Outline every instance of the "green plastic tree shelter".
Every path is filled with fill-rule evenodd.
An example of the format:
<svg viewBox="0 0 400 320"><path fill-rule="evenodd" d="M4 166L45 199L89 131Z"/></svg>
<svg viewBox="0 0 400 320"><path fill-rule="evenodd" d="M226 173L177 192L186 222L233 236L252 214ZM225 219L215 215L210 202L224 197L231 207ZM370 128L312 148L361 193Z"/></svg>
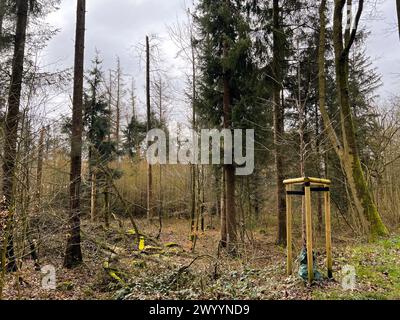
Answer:
<svg viewBox="0 0 400 320"><path fill-rule="evenodd" d="M331 181L326 179L306 177L291 179L282 181L286 187L286 212L287 234L287 274L291 276L293 267L292 246L292 196L303 196L305 201L306 245L307 266L308 280L310 284L314 278L314 270L312 224L311 192L324 192L325 230L327 271L328 275L328 278L332 278L332 253L331 230L330 196L330 189ZM302 190L295 190L294 186L301 186Z"/></svg>

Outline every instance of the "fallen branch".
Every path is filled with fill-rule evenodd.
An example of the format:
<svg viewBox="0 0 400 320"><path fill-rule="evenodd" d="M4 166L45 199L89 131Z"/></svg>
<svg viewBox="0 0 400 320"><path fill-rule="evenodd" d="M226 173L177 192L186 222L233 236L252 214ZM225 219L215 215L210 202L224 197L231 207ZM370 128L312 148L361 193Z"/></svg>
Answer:
<svg viewBox="0 0 400 320"><path fill-rule="evenodd" d="M178 280L182 273L183 273L187 270L198 260L205 258L210 258L213 260L218 260L218 259L210 255L200 255L193 259L189 264L182 267L178 269L176 273L172 276L171 277L169 285L170 283L170 285L174 284Z"/></svg>

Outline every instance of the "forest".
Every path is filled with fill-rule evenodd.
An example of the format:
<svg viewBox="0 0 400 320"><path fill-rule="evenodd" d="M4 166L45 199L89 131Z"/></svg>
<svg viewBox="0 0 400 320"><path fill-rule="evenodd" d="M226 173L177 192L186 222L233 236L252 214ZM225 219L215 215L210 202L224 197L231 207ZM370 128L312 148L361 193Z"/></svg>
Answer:
<svg viewBox="0 0 400 320"><path fill-rule="evenodd" d="M0 300L400 300L400 182L396 180L400 170L400 0L151 0L147 1L75 0L0 0L0 195ZM384 56L376 57L377 47Z"/></svg>

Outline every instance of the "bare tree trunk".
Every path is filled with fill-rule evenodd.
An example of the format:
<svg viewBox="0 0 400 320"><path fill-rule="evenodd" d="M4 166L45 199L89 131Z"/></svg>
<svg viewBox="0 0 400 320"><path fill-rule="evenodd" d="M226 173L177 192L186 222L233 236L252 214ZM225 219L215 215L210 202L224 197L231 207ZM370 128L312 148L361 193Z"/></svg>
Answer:
<svg viewBox="0 0 400 320"><path fill-rule="evenodd" d="M286 216L285 191L283 183L284 177L283 171L282 146L284 131L284 115L283 106L281 103L282 80L283 49L282 36L283 31L280 24L280 13L279 0L273 0L273 54L272 71L274 79L273 93L274 125L275 164L276 176L276 206L278 218L278 232L277 243L284 245L286 242Z"/></svg>
<svg viewBox="0 0 400 320"><path fill-rule="evenodd" d="M150 50L149 39L146 35L146 94L147 116L147 129L148 133L152 128L151 119L151 115L150 80ZM152 166L148 162L147 167L147 218L149 221L153 218L153 214L152 210L153 202L152 178Z"/></svg>
<svg viewBox="0 0 400 320"><path fill-rule="evenodd" d="M192 31L190 28L191 44L192 66L192 129L196 131L196 104L195 106L196 100L196 77L195 52ZM193 234L195 227L195 222L196 200L196 179L197 165L192 163L191 168L191 209L190 213L191 221L191 237L193 241Z"/></svg>
<svg viewBox="0 0 400 320"><path fill-rule="evenodd" d="M235 197L235 169L233 165L229 164L224 164L224 169L226 188L226 201L225 206L226 212L226 220L227 238L228 250L234 254L236 250L236 241L237 237L236 228ZM223 100L223 120L225 129L232 129L232 111L231 104L230 79L230 73L224 70L223 87L224 85ZM229 49L227 43L225 40L224 47L224 56L227 57Z"/></svg>
<svg viewBox="0 0 400 320"><path fill-rule="evenodd" d="M27 226L27 236L29 244L29 248L32 259L34 261L35 269L40 271L40 266L36 247L35 242L33 238L33 226L37 228L37 223L42 205L42 193L43 185L42 181L43 175L43 166L44 154L46 129L43 127L40 131L40 135L38 144L37 165L36 178L35 203L33 211L33 217L30 219L28 219ZM39 234L36 235L39 237Z"/></svg>
<svg viewBox="0 0 400 320"><path fill-rule="evenodd" d="M88 153L88 168L89 166L88 175L88 180L91 186L91 204L90 213L91 221L94 222L96 217L96 178L95 167L98 159L98 155L93 144L93 141L90 141ZM97 99L97 91L96 84L93 84L92 91L92 95L90 111L90 121L92 127L95 122L95 107Z"/></svg>
<svg viewBox="0 0 400 320"><path fill-rule="evenodd" d="M196 173L197 169L195 164L192 164L191 167L191 205L190 210L191 230L191 240L193 240L195 228L195 224L196 206Z"/></svg>
<svg viewBox="0 0 400 320"><path fill-rule="evenodd" d="M398 24L399 38L400 36L400 0L396 0L397 14L398 20Z"/></svg>
<svg viewBox="0 0 400 320"><path fill-rule="evenodd" d="M107 171L106 183L105 181L104 192L104 217L105 227L109 229L110 223L109 224L110 217L110 178L108 173Z"/></svg>
<svg viewBox="0 0 400 320"><path fill-rule="evenodd" d="M299 155L300 173L301 177L306 177L305 159L306 153L306 147L304 133L305 135L305 121L306 117L305 110L305 106L303 103L301 95L301 70L300 59L298 62L298 68L297 72L298 80L298 91L297 106L299 117L299 141L300 139ZM302 197L302 204L301 208L302 218L302 243L304 248L306 248L306 224L305 201L305 197ZM299 42L297 45L299 51Z"/></svg>
<svg viewBox="0 0 400 320"><path fill-rule="evenodd" d="M162 165L160 162L159 167L159 205L158 212L159 226L159 230L157 238L161 236L162 229L163 223L162 225L163 205L163 199L162 178ZM159 83L159 117L160 125L162 125L163 121L163 82L161 77L160 76Z"/></svg>
<svg viewBox="0 0 400 320"><path fill-rule="evenodd" d="M28 0L25 0L17 2L17 19L15 41L12 68L12 74L8 99L8 110L5 122L4 133L4 149L3 172L3 192L4 202L3 209L8 210L7 227L6 231L7 243L6 247L7 271L12 272L17 270L17 265L15 259L13 238L14 194L13 195L16 163L16 147L18 135L19 109L21 96L24 62L26 35L28 12Z"/></svg>
<svg viewBox="0 0 400 320"><path fill-rule="evenodd" d="M82 119L83 99L83 84L84 62L85 28L86 0L77 0L77 12L76 31L75 54L74 79L73 106L72 125L71 148L71 161L70 184L70 206L69 227L66 251L63 265L67 268L72 268L78 265L82 262L80 226L80 216L81 212L80 203L81 181L82 149L82 137L83 123Z"/></svg>
<svg viewBox="0 0 400 320"><path fill-rule="evenodd" d="M37 165L36 182L36 192L37 210L41 207L42 187L43 164L44 150L44 140L46 132L46 128L42 128L40 132L40 135L38 147Z"/></svg>
<svg viewBox="0 0 400 320"><path fill-rule="evenodd" d="M113 81L112 72L113 71L109 70L109 79L108 98L108 104L109 118L108 120L111 126L112 120L112 110L113 94L112 90L113 86ZM113 130L109 130L108 135L108 140L110 143L111 139L111 131Z"/></svg>
<svg viewBox="0 0 400 320"><path fill-rule="evenodd" d="M201 231L204 232L205 230L205 220L204 215L206 207L205 206L205 183L204 166L201 166L201 182L202 180L201 189L201 204L200 209L201 207L200 215L201 223Z"/></svg>
<svg viewBox="0 0 400 320"><path fill-rule="evenodd" d="M226 184L226 210L227 238L228 248L230 252L235 253L236 247L237 234L236 229L236 223L235 200L235 169L233 165L225 165L224 170L225 168Z"/></svg>
<svg viewBox="0 0 400 320"><path fill-rule="evenodd" d="M315 109L315 130L316 136L317 166L318 175L322 176L322 171L321 166L324 161L324 157L321 153L320 143L319 120L318 110L325 110L326 106L326 74L325 70L326 32L326 0L321 0L319 11L320 27L319 41L318 48L318 66L319 74L318 72L319 102ZM321 235L322 231L322 225L323 221L322 214L322 198L319 192L318 195L317 211L318 219L318 231ZM325 172L325 178L327 178L327 172Z"/></svg>
<svg viewBox="0 0 400 320"><path fill-rule="evenodd" d="M221 179L221 217L220 215L221 224L220 228L221 228L220 232L221 234L221 246L226 248L227 244L227 232L226 211L226 185L225 172L224 168L222 168Z"/></svg>
<svg viewBox="0 0 400 320"><path fill-rule="evenodd" d="M6 0L0 0L0 49L2 48L3 44L2 38L3 36L3 24L6 11Z"/></svg>
<svg viewBox="0 0 400 320"><path fill-rule="evenodd" d="M318 177L322 177L322 169L323 155L321 151L321 147L320 130L319 126L320 126L319 120L318 105L315 105L315 137L316 135L315 145L317 157L317 169ZM323 224L322 202L322 197L320 192L318 192L317 197L317 211L318 223L317 230L319 234L322 234Z"/></svg>
<svg viewBox="0 0 400 320"><path fill-rule="evenodd" d="M121 59L117 58L117 83L116 104L116 129L115 133L116 145L116 149L119 150L120 140L120 129L121 109L121 71L120 60ZM118 155L118 161L120 161L120 157Z"/></svg>

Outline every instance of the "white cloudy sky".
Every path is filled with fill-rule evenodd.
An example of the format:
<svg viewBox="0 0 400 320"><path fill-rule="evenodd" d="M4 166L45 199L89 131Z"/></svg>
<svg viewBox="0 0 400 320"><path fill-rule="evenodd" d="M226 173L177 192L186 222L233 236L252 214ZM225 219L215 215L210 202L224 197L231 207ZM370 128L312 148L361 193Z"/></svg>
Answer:
<svg viewBox="0 0 400 320"><path fill-rule="evenodd" d="M383 76L383 86L379 92L383 100L386 99L395 94L399 94L400 90L400 41L397 30L397 19L395 7L395 0L375 0L377 3L376 7L379 12L377 19L370 19L368 13L363 23L371 33L371 35L367 43L367 52L371 57L380 74Z"/></svg>
<svg viewBox="0 0 400 320"><path fill-rule="evenodd" d="M179 85L179 81L183 82L182 71L183 62L175 58L177 49L169 39L166 26L171 25L179 19L185 19L184 0L87 0L86 45L86 67L90 67L90 61L93 57L96 49L100 51L103 58L104 70L115 67L116 56L120 57L124 72L135 77L138 98L143 97L144 86L143 72L133 48L139 43L143 43L146 34L158 34L164 40L162 49L165 55L165 64L169 71L172 79ZM375 65L383 77L384 85L379 92L384 100L399 91L400 75L400 41L394 27L396 22L395 0L375 0L377 8L380 13L380 19L374 20L369 19L362 21L372 33L367 45L369 54L373 59ZM62 0L61 9L47 17L48 22L61 30L51 41L43 56L47 64L52 63L59 66L71 67L73 63L76 0ZM181 102L176 102L177 107L170 114L171 120L183 120L185 115ZM188 4L193 0L186 0Z"/></svg>
<svg viewBox="0 0 400 320"><path fill-rule="evenodd" d="M117 55L120 59L127 83L132 75L135 79L136 94L139 99L139 104L143 106L144 86L144 66L139 57L137 47L144 42L146 35L157 34L162 44L161 50L163 54L166 69L174 87L182 86L184 64L181 59L176 58L177 49L169 37L167 27L172 25L179 20L185 19L184 0L87 0L85 63L85 69L89 68L96 51L99 51L103 60L103 71L115 69ZM72 67L74 58L74 48L76 5L76 0L62 0L60 9L49 16L46 21L61 31L52 39L42 56L42 60L53 69ZM184 121L186 117L182 100L177 98L176 106L169 116ZM61 105L55 112L65 111ZM193 0L186 0L187 5ZM126 86L130 89L130 82Z"/></svg>

